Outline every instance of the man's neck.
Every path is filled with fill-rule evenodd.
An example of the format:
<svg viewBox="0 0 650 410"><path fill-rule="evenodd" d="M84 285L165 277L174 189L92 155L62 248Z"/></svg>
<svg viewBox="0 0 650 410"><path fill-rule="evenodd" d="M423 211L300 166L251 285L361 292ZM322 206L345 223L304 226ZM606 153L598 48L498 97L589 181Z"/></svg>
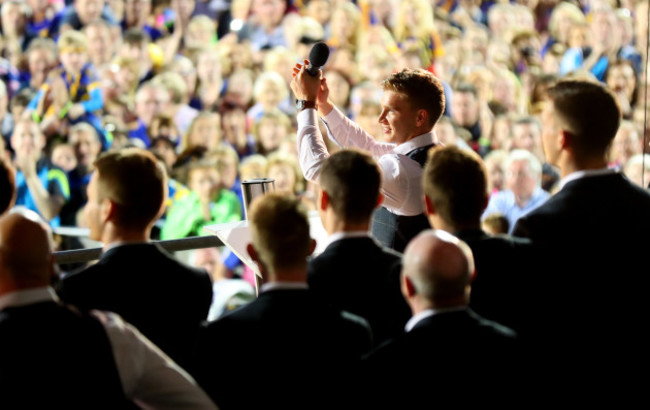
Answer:
<svg viewBox="0 0 650 410"><path fill-rule="evenodd" d="M337 219L333 219L330 223L327 224L326 231L330 236L336 233L356 232L369 231L370 225L370 221L356 222L350 222Z"/></svg>
<svg viewBox="0 0 650 410"><path fill-rule="evenodd" d="M132 230L115 227L111 228L106 228L103 234L101 242L106 246L119 242L132 243L149 242L151 227L144 230Z"/></svg>
<svg viewBox="0 0 650 410"><path fill-rule="evenodd" d="M559 165L562 178L575 172L593 170L598 170L607 168L608 162L606 157L600 158L588 158L580 159L573 156L567 155L563 158L561 158Z"/></svg>

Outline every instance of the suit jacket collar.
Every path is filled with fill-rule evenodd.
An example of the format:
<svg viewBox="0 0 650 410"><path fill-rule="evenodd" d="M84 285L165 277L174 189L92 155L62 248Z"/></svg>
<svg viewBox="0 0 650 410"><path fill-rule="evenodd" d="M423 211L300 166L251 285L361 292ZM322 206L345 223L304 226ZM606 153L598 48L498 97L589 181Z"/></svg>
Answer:
<svg viewBox="0 0 650 410"><path fill-rule="evenodd" d="M584 178L593 177L598 177L616 175L620 174L616 169L608 168L596 170L582 170L574 172L566 176L559 182L558 186L558 190L562 189L568 184L574 181L580 180Z"/></svg>
<svg viewBox="0 0 650 410"><path fill-rule="evenodd" d="M117 254L124 253L131 253L135 254L142 253L149 253L155 250L164 253L164 250L158 245L154 243L148 242L133 242L131 243L117 243L109 245L106 249L102 254L101 259L109 258Z"/></svg>
<svg viewBox="0 0 650 410"><path fill-rule="evenodd" d="M405 331L408 332L428 325L437 320L441 317L446 318L451 317L447 315L466 315L469 308L466 306L457 307L444 309L429 309L421 312L410 319L405 326ZM438 317L435 320L434 317Z"/></svg>

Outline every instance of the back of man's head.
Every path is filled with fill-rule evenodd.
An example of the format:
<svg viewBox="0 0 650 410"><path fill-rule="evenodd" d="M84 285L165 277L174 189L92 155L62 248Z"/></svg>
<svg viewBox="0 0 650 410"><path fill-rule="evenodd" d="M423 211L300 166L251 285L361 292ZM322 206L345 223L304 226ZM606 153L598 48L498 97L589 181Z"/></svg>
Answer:
<svg viewBox="0 0 650 410"><path fill-rule="evenodd" d="M51 237L48 226L36 215L29 217L30 214L12 213L0 217L0 295L7 292L34 287L46 286L49 284L54 271L51 251L52 247Z"/></svg>
<svg viewBox="0 0 650 410"><path fill-rule="evenodd" d="M476 153L453 146L431 148L423 173L423 192L433 206L437 215L448 224L457 229L464 227L479 227L481 216L486 206L488 197L487 184L487 173L484 163Z"/></svg>
<svg viewBox="0 0 650 410"><path fill-rule="evenodd" d="M445 97L444 88L441 81L431 73L422 69L411 69L407 68L392 74L382 82L382 86L384 90L389 90L406 95L413 109L417 110L422 109L426 110L430 126L433 127L440 118L445 109Z"/></svg>
<svg viewBox="0 0 650 410"><path fill-rule="evenodd" d="M471 250L468 245L454 236L442 230L428 230L422 232L411 241L404 251L402 274L406 281L411 284L406 286L411 294L407 294L407 299L417 297L426 306L434 308L442 308L468 305L469 285L474 272L474 262Z"/></svg>
<svg viewBox="0 0 650 410"><path fill-rule="evenodd" d="M555 115L561 127L571 135L571 144L577 156L585 157L602 157L607 151L617 132L621 118L621 111L615 96L604 86L596 82L573 80L567 80L559 82L548 89L549 100L553 105Z"/></svg>
<svg viewBox="0 0 650 410"><path fill-rule="evenodd" d="M116 214L113 223L118 227L133 229L145 229L153 223L161 214L168 190L166 173L164 168L150 152L137 148L126 148L121 150L108 152L100 156L94 163L97 176L98 202L108 198L116 207Z"/></svg>
<svg viewBox="0 0 650 410"><path fill-rule="evenodd" d="M286 269L299 268L306 265L306 260L312 250L309 224L307 214L300 200L291 196L270 193L257 198L252 202L248 217L251 230L252 242L259 259L269 269L275 271Z"/></svg>
<svg viewBox="0 0 650 410"><path fill-rule="evenodd" d="M355 223L365 222L369 221L377 205L380 193L381 175L375 160L369 155L357 150L341 150L330 156L324 163L320 173L319 180L322 190L326 192L329 198L329 203L337 217L344 221Z"/></svg>

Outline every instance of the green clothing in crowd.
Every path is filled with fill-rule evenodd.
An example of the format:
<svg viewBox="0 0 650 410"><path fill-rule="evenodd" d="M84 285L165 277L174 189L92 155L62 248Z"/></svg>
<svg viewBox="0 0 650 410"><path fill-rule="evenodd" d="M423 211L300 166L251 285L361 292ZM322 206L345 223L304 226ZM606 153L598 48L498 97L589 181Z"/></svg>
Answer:
<svg viewBox="0 0 650 410"><path fill-rule="evenodd" d="M212 219L208 221L204 220L200 201L196 193L192 192L184 198L178 201L168 210L166 221L161 231L161 239L165 240L170 239L177 239L192 236L199 236L204 235L203 231L203 227L208 225L232 222L242 220L240 202L237 196L229 190L223 189L219 191L218 201L211 203L211 211Z"/></svg>

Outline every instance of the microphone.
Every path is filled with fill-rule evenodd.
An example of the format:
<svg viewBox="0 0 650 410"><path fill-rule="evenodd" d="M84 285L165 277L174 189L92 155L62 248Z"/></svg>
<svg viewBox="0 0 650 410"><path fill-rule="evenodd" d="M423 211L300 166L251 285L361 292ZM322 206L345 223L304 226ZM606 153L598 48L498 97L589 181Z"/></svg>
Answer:
<svg viewBox="0 0 650 410"><path fill-rule="evenodd" d="M323 42L317 42L312 48L310 52L309 57L310 64L306 68L306 72L310 75L314 77L318 76L318 73L321 67L325 65L329 57L330 51L328 46Z"/></svg>

